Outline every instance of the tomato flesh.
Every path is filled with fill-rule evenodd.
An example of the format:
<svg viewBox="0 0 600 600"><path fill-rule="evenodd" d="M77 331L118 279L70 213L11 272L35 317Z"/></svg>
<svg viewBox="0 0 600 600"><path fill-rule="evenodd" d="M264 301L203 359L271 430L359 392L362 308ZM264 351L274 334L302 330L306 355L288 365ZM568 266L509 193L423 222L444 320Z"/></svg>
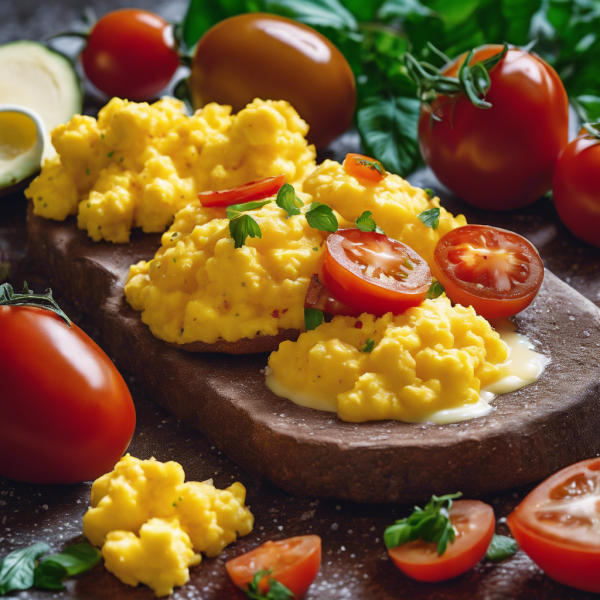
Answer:
<svg viewBox="0 0 600 600"><path fill-rule="evenodd" d="M268 579L273 578L287 587L298 598L304 595L314 580L319 570L321 562L321 539L315 535L309 535L290 538L278 541L268 541L254 550L226 562L226 570L236 586L242 589L247 589L248 584L252 581L256 572L272 568L272 573L261 580L260 586L265 592L268 588Z"/></svg>
<svg viewBox="0 0 600 600"><path fill-rule="evenodd" d="M76 483L95 479L111 470L127 449L135 428L135 411L130 393L123 379L109 358L75 323L69 328L63 320L52 312L40 308L2 306L0 310L0 379L2 386L0 401L0 475L28 483Z"/></svg>
<svg viewBox="0 0 600 600"><path fill-rule="evenodd" d="M357 229L339 230L327 238L323 278L326 286L337 300L358 311L381 316L389 312L399 314L423 301L432 282L431 272L426 262L411 248L382 234L374 232L364 232Z"/></svg>
<svg viewBox="0 0 600 600"><path fill-rule="evenodd" d="M522 236L502 229L479 225L468 225L451 230L438 242L434 254L434 259L436 266L436 276L444 288L449 298L456 304L473 307L478 314L488 319L492 319L512 316L523 310L533 302L542 284L544 272L543 264L535 247Z"/></svg>
<svg viewBox="0 0 600 600"><path fill-rule="evenodd" d="M266 198L275 195L278 191L285 183L285 175L272 176L258 181L250 182L238 187L224 190L200 192L198 196L201 205L205 207L225 207L239 203L243 203Z"/></svg>
<svg viewBox="0 0 600 600"><path fill-rule="evenodd" d="M305 299L304 308L310 308L321 311L330 315L339 315L355 317L359 317L362 313L348 306L334 298L330 292L318 279L317 274L313 274Z"/></svg>
<svg viewBox="0 0 600 600"><path fill-rule="evenodd" d="M543 482L527 495L507 520L512 533L522 549L552 579L578 589L600 593L600 459L596 458L577 463L560 471Z"/></svg>
<svg viewBox="0 0 600 600"><path fill-rule="evenodd" d="M383 180L387 174L382 164L378 161L372 158L360 154L350 153L346 157L344 163L344 168L347 173L355 178L364 185L371 185L376 184Z"/></svg>
<svg viewBox="0 0 600 600"><path fill-rule="evenodd" d="M448 544L446 551L440 557L437 552L437 544L420 540L410 542L389 550L389 554L395 565L408 576L419 581L433 582L442 581L456 577L473 568L484 556L490 544L495 528L495 519L492 507L479 501L461 500L453 503L449 513L451 521L457 532L454 543Z"/></svg>

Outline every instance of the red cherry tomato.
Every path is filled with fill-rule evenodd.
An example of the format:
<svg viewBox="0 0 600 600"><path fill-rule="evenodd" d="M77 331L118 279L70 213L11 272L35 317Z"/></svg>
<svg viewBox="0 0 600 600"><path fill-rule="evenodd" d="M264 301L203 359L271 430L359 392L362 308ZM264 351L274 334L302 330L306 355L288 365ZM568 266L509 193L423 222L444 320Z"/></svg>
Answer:
<svg viewBox="0 0 600 600"><path fill-rule="evenodd" d="M124 9L109 13L98 20L92 29L81 57L85 74L95 86L107 95L138 101L151 99L167 86L179 64L179 59L175 44L171 26L159 16L151 12L137 9Z"/></svg>
<svg viewBox="0 0 600 600"><path fill-rule="evenodd" d="M436 582L453 578L472 569L484 556L493 537L495 526L495 519L492 507L479 501L460 500L454 502L449 512L450 519L457 532L454 543L449 543L444 553L440 557L437 552L437 544L420 540L413 541L388 550L390 556L397 567L408 576L419 581Z"/></svg>
<svg viewBox="0 0 600 600"><path fill-rule="evenodd" d="M554 174L553 191L555 206L561 220L571 232L581 239L600 248L600 237L598 233L600 229L600 139L591 135L586 131L584 135L577 138L567 145L559 156Z"/></svg>
<svg viewBox="0 0 600 600"><path fill-rule="evenodd" d="M574 464L553 475L531 491L507 519L510 530L521 548L548 576L562 583L581 590L600 593L600 459L596 458Z"/></svg>
<svg viewBox="0 0 600 600"><path fill-rule="evenodd" d="M439 240L434 253L434 260L437 268L435 274L453 303L465 306L472 306L478 314L488 319L495 319L514 315L528 307L534 300L542 284L544 273L543 263L535 247L527 240L517 234L502 229L480 225L468 225L452 230Z"/></svg>
<svg viewBox="0 0 600 600"><path fill-rule="evenodd" d="M111 470L127 449L135 428L135 410L127 385L109 358L75 323L70 327L56 314L41 308L18 306L0 306L0 379L2 387L0 404L0 475L28 483L76 483L95 479Z"/></svg>
<svg viewBox="0 0 600 600"><path fill-rule="evenodd" d="M510 48L506 55L490 72L491 86L485 99L493 105L488 109L476 108L464 93L451 97L440 95L428 106L423 104L418 127L419 143L424 159L442 183L463 199L477 207L492 210L507 210L521 207L532 203L550 188L556 159L568 140L568 100L563 84L554 69L537 56L518 48ZM476 49L471 65L483 60L501 51L502 46L488 45ZM454 77L467 56L462 55L442 71L444 75ZM432 119L433 111L441 121Z"/></svg>
<svg viewBox="0 0 600 600"><path fill-rule="evenodd" d="M317 274L313 274L305 299L304 308L310 308L321 311L330 315L341 315L355 317L359 317L362 312L352 308L337 300L331 293L319 280Z"/></svg>
<svg viewBox="0 0 600 600"><path fill-rule="evenodd" d="M345 156L344 167L347 173L355 178L364 185L371 185L376 184L383 180L387 175L382 163L372 158L360 154L350 153Z"/></svg>
<svg viewBox="0 0 600 600"><path fill-rule="evenodd" d="M374 232L364 232L358 229L345 229L329 235L327 241L323 274L324 283L337 300L358 311L381 316L388 312L399 314L411 307L419 304L424 300L432 281L431 271L426 262L413 250L407 246L382 234Z"/></svg>
<svg viewBox="0 0 600 600"><path fill-rule="evenodd" d="M201 205L205 207L225 207L239 203L244 203L269 197L275 195L285 182L285 175L277 175L279 176L269 177L258 181L250 182L238 187L225 190L201 192L198 196Z"/></svg>
<svg viewBox="0 0 600 600"><path fill-rule="evenodd" d="M271 569L272 573L261 580L260 587L263 591L268 590L268 580L272 578L284 585L298 598L304 595L317 575L321 564L321 539L315 535L293 537L279 541L268 541L254 550L226 562L226 570L236 586L242 589L247 589L248 584L252 581L256 572Z"/></svg>

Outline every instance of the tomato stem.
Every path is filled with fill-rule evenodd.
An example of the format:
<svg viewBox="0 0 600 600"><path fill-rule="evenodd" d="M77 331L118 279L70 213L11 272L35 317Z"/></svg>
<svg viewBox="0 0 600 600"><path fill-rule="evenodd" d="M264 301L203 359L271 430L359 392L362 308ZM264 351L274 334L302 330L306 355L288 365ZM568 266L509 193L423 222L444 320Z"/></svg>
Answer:
<svg viewBox="0 0 600 600"><path fill-rule="evenodd" d="M41 308L53 312L63 319L70 328L72 322L52 297L52 292L49 287L44 294L35 294L29 290L27 283L24 282L21 294L15 294L13 287L9 284L0 285L0 306L28 306Z"/></svg>

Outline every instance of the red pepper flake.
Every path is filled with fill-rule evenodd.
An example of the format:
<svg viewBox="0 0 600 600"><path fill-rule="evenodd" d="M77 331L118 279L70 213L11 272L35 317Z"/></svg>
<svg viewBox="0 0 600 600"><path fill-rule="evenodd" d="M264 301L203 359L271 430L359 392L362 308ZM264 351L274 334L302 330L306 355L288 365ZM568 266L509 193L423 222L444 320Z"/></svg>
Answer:
<svg viewBox="0 0 600 600"><path fill-rule="evenodd" d="M278 310L274 310L273 312L272 310L271 316L274 318L278 318L279 316L279 312Z"/></svg>
<svg viewBox="0 0 600 600"><path fill-rule="evenodd" d="M358 329L362 329L363 325L364 324L360 321L357 321L354 326L354 327Z"/></svg>
<svg viewBox="0 0 600 600"><path fill-rule="evenodd" d="M282 314L285 314L288 310L289 309L283 309Z"/></svg>

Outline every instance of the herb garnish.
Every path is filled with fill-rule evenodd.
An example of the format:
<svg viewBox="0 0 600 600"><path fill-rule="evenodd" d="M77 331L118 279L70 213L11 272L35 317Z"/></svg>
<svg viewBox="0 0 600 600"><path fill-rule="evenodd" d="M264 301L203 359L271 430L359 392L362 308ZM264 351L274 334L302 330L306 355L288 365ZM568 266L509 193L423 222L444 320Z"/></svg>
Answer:
<svg viewBox="0 0 600 600"><path fill-rule="evenodd" d="M262 233L258 224L250 215L243 214L244 212L258 209L272 201L270 200L256 201L228 206L226 210L226 216L230 221L229 228L231 237L234 238L235 248L239 248L244 245L247 237L258 238L262 238Z"/></svg>
<svg viewBox="0 0 600 600"><path fill-rule="evenodd" d="M303 204L302 200L296 195L294 187L290 184L284 183L277 193L276 204L281 208L287 212L289 216L301 214L300 208Z"/></svg>
<svg viewBox="0 0 600 600"><path fill-rule="evenodd" d="M369 211L364 211L361 216L356 219L355 223L358 229L364 232L375 232L379 233L384 234L384 231L376 225L375 221L371 217L373 212Z"/></svg>
<svg viewBox="0 0 600 600"><path fill-rule="evenodd" d="M489 547L485 555L486 559L493 562L499 562L511 557L518 551L518 543L512 538L502 535L494 534Z"/></svg>
<svg viewBox="0 0 600 600"><path fill-rule="evenodd" d="M433 189L429 188L423 188L423 190L427 195L429 200L433 199L435 197L435 193Z"/></svg>
<svg viewBox="0 0 600 600"><path fill-rule="evenodd" d="M367 159L361 158L356 160L355 158L356 164L367 167L378 172L381 176L385 176L385 171L382 165L379 161L371 161Z"/></svg>
<svg viewBox="0 0 600 600"><path fill-rule="evenodd" d="M306 331L312 330L322 324L324 319L324 315L321 310L309 308L305 308L304 311L305 323L305 327Z"/></svg>
<svg viewBox="0 0 600 600"><path fill-rule="evenodd" d="M309 209L305 214L308 223L312 228L333 233L338 230L338 221L332 209L326 205L316 201L311 204Z"/></svg>
<svg viewBox="0 0 600 600"><path fill-rule="evenodd" d="M247 597L252 600L292 600L296 597L288 588L275 579L269 578L268 582L269 588L267 592L263 592L258 586L263 578L268 576L272 573L272 569L260 570L254 574L252 582L248 583L247 589L243 590Z"/></svg>
<svg viewBox="0 0 600 600"><path fill-rule="evenodd" d="M434 207L435 208L428 209L420 213L417 217L425 226L433 229L437 229L439 225L440 215L440 208Z"/></svg>
<svg viewBox="0 0 600 600"><path fill-rule="evenodd" d="M369 353L373 351L375 344L374 340L370 338L368 338L365 342L365 343L361 349L361 352L365 353Z"/></svg>
<svg viewBox="0 0 600 600"><path fill-rule="evenodd" d="M425 299L433 299L437 298L443 294L445 290L441 284L437 281L434 281L431 285L426 295Z"/></svg>

